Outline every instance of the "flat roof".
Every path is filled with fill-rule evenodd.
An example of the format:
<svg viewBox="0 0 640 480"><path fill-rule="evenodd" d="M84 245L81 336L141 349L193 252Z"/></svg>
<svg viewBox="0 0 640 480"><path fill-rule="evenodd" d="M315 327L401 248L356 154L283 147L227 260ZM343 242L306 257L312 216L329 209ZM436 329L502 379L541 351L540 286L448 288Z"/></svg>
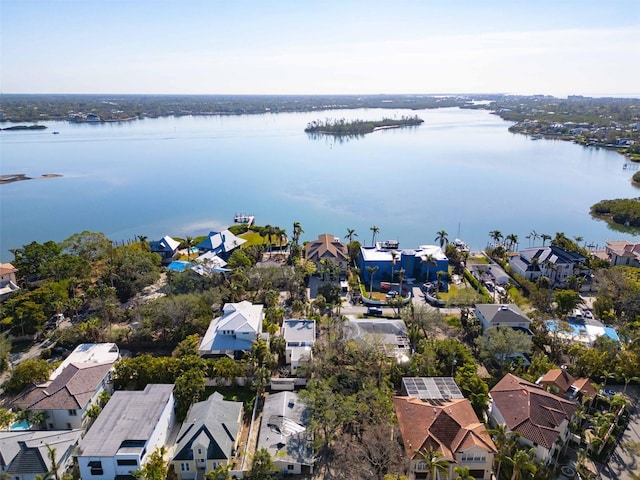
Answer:
<svg viewBox="0 0 640 480"><path fill-rule="evenodd" d="M52 380L57 376L68 366L73 364L81 368L102 364L111 363L115 363L120 357L119 347L114 343L85 343L77 346L71 353L51 374L50 379Z"/></svg>
<svg viewBox="0 0 640 480"><path fill-rule="evenodd" d="M315 320L285 320L283 323L284 337L287 342L315 342Z"/></svg>
<svg viewBox="0 0 640 480"><path fill-rule="evenodd" d="M80 444L80 457L113 457L119 452L139 453L149 439L172 395L174 384L150 384L142 391L116 391L107 404Z"/></svg>

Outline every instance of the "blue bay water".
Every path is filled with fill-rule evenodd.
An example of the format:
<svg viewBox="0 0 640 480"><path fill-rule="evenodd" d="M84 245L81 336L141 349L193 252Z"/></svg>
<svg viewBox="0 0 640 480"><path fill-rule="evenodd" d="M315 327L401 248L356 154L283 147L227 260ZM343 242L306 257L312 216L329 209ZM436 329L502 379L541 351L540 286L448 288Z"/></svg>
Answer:
<svg viewBox="0 0 640 480"><path fill-rule="evenodd" d="M239 116L171 117L123 123L87 124L48 122L46 131L1 132L0 140L1 174L24 173L33 177L52 173L63 174L62 178L39 179L0 185L0 254L4 262L12 259L8 250L33 241L60 240L83 230L100 231L117 242L142 234L153 240L167 234L180 237L198 235L232 224L234 212L254 214L259 225L278 225L290 232L292 223L299 220L304 230L303 240L315 239L322 232L344 237L348 228L355 228L361 243L371 243L371 225L380 227L379 239L397 239L404 248L433 243L437 232L444 229L452 240L458 235L474 249L485 248L492 230L519 235L520 247L527 247L530 232L583 237L586 243L602 246L610 239L634 238L632 234L618 232L589 216L589 206L604 198L639 197L640 191L630 183L631 171L623 169L624 157L612 151L581 147L569 142L547 140L531 141L528 137L508 133L508 123L485 111L449 109L419 111L363 109L355 110ZM373 120L417 114L426 121L421 127L378 131L360 138L340 142L332 137L311 138L303 131L307 123L316 119L337 118Z"/></svg>

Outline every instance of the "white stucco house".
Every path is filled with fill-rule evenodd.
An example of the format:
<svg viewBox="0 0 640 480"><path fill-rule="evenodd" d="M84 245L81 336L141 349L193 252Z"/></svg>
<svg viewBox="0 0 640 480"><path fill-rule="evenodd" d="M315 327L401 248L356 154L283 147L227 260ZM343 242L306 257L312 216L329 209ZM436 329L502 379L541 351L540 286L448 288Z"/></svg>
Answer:
<svg viewBox="0 0 640 480"><path fill-rule="evenodd" d="M199 348L199 354L203 357L218 357L226 355L232 358L240 358L245 352L249 351L262 332L262 325L264 317L263 305L254 305L246 300L238 303L226 303L223 308L223 315L212 320L208 329L201 341Z"/></svg>

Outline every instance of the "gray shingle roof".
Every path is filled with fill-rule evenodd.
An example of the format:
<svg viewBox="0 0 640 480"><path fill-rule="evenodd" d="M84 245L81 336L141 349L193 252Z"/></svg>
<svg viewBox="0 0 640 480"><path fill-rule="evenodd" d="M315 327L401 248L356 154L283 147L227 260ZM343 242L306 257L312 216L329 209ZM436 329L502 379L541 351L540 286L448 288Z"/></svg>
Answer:
<svg viewBox="0 0 640 480"><path fill-rule="evenodd" d="M232 450L238 437L241 426L238 422L243 406L242 402L225 401L220 393L215 392L205 401L193 404L189 411L176 439L176 453L173 460L193 460L192 444L196 441L202 444L208 444L207 459L230 459L232 455Z"/></svg>

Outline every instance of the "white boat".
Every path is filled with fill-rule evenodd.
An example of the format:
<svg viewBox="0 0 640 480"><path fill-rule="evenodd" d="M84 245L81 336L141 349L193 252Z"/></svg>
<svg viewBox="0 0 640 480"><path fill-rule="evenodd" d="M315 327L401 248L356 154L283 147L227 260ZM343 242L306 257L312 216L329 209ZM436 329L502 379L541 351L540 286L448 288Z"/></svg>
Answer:
<svg viewBox="0 0 640 480"><path fill-rule="evenodd" d="M457 238L453 241L455 248L460 251L467 252L469 251L469 248L467 244L461 240Z"/></svg>

